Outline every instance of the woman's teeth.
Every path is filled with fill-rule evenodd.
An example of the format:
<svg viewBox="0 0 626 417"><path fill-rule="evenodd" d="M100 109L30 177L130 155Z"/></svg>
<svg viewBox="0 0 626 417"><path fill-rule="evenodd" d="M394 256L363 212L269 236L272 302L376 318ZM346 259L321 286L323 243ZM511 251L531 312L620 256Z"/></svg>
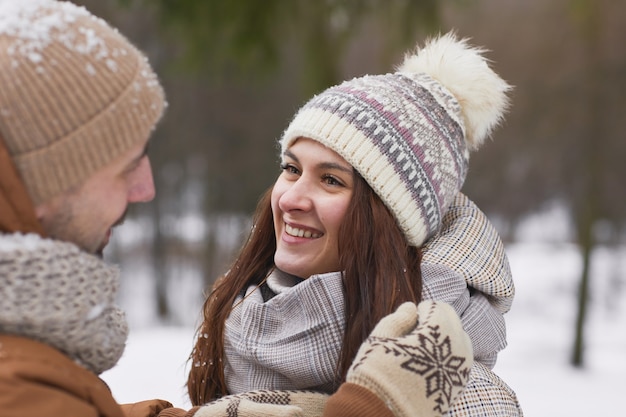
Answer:
<svg viewBox="0 0 626 417"><path fill-rule="evenodd" d="M301 229L293 227L289 225L286 225L286 230L287 234L292 235L290 236L309 238L318 238L322 235L317 233L313 233L310 231Z"/></svg>

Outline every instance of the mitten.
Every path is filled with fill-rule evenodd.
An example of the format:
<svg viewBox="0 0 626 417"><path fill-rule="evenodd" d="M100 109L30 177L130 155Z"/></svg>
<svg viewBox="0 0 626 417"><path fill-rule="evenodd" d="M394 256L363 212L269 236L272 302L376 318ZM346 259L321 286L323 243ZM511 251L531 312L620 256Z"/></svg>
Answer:
<svg viewBox="0 0 626 417"><path fill-rule="evenodd" d="M247 417L321 417L328 395L310 391L276 391L264 390L223 397L198 409L192 417L226 417L230 416Z"/></svg>
<svg viewBox="0 0 626 417"><path fill-rule="evenodd" d="M451 306L443 302L423 301L417 307L412 303L404 303L393 313L381 320L361 347L346 377L346 381L363 387L377 395L379 399L389 407L395 416L409 417L424 416L439 416L445 414L455 399L463 390L467 382L473 361L472 347L469 338L463 329L459 318Z"/></svg>

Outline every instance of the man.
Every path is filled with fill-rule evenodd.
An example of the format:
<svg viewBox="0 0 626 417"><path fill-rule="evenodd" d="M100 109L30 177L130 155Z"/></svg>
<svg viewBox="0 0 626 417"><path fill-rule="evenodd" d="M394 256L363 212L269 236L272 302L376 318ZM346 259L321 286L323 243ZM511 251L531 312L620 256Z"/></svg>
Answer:
<svg viewBox="0 0 626 417"><path fill-rule="evenodd" d="M129 204L153 200L155 192L150 164L146 151L150 136L166 105L162 88L144 56L119 33L84 9L68 3L42 0L0 0L0 361L0 413L4 416L59 415L90 416L123 416L122 411L97 375L113 366L122 354L127 336L127 326L123 313L114 305L118 271L101 260L102 251L108 242L113 227L121 222ZM169 404L155 402L156 410Z"/></svg>
<svg viewBox="0 0 626 417"><path fill-rule="evenodd" d="M104 262L101 256L115 225L120 224L129 204L150 201L156 195L147 150L150 135L166 107L163 90L144 55L113 28L81 7L57 0L0 0L0 415L7 417L62 416L98 417L149 416L175 410L165 401L156 400L124 406L117 404L99 374L115 365L123 351L128 331L123 312L114 304L118 283L118 270ZM380 323L362 348L344 386L331 398L324 415L441 415L464 388L472 361L472 347L455 312L448 305L429 302L416 306L408 303ZM407 371L404 365L414 354L412 349L430 337L450 337L449 349L465 375L447 387L444 397L427 394L425 378L419 372ZM327 399L308 393L279 392L280 404L263 404L265 395L257 393L223 402L230 410L237 407L240 415L303 415L303 409L321 413ZM425 397L418 410L406 407L402 400L421 385ZM217 406L191 410L197 417L227 410Z"/></svg>

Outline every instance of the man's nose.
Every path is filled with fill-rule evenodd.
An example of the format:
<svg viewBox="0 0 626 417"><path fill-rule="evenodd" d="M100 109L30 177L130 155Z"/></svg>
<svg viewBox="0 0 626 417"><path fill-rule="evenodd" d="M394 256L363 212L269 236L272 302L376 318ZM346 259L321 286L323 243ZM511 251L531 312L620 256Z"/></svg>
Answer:
<svg viewBox="0 0 626 417"><path fill-rule="evenodd" d="M150 162L148 157L146 155L141 161L139 165L129 178L128 198L127 198L129 203L148 202L154 199L156 193L155 189L153 176Z"/></svg>

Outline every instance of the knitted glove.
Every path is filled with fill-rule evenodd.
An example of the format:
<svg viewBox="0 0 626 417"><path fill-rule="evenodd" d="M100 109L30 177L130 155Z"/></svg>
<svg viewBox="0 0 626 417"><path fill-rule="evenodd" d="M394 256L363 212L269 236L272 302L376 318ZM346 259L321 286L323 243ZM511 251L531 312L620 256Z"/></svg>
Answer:
<svg viewBox="0 0 626 417"><path fill-rule="evenodd" d="M451 306L443 302L423 301L417 307L412 303L404 303L393 313L381 320L361 347L347 375L346 381L366 388L376 394L391 410L395 416L409 417L426 416L439 416L445 414L457 396L462 392L468 379L473 360L472 346L468 336L463 329L459 318Z"/></svg>
<svg viewBox="0 0 626 417"><path fill-rule="evenodd" d="M322 416L324 405L329 395L310 391L274 391L264 390L223 397L197 409L192 417L226 417L230 416L247 417L316 417Z"/></svg>

